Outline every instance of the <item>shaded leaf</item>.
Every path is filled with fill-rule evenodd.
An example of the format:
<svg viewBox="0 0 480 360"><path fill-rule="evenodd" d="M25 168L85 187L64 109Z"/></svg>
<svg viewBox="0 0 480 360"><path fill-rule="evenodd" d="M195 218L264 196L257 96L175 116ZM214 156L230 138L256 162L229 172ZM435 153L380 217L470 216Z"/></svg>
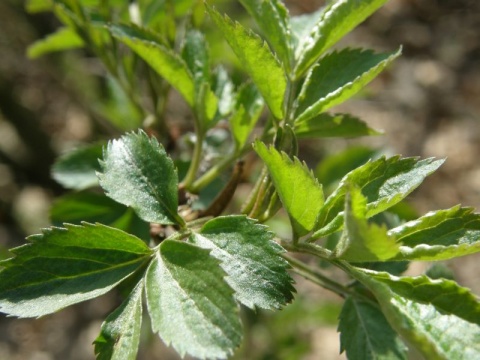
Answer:
<svg viewBox="0 0 480 360"><path fill-rule="evenodd" d="M296 122L302 122L318 115L332 107L343 102L355 94L378 75L388 65L401 54L401 49L394 53L386 53L376 54L372 51L368 50L354 49L346 49L339 52L335 51L322 58L318 64L308 74L301 91L296 101L296 111L295 109Z"/></svg>
<svg viewBox="0 0 480 360"><path fill-rule="evenodd" d="M350 146L343 150L337 151L321 160L315 170L315 174L321 184L325 187L329 187L342 178L351 171L367 163L370 159L374 158L377 151L371 148L363 146Z"/></svg>
<svg viewBox="0 0 480 360"><path fill-rule="evenodd" d="M55 225L60 225L64 223L75 224L79 225L83 222L98 223L114 227L135 235L145 241L149 241L149 224L140 219L132 210L104 195L91 192L82 191L84 192L72 193L68 194L55 200L50 211L50 218Z"/></svg>
<svg viewBox="0 0 480 360"><path fill-rule="evenodd" d="M321 12L321 16L309 35L308 39L303 42L303 46L296 54L298 59L295 73L298 79L303 74L318 60L321 55L339 40L367 18L389 0L339 0L330 3L326 9Z"/></svg>
<svg viewBox="0 0 480 360"><path fill-rule="evenodd" d="M53 4L52 0L27 0L25 3L25 9L30 13L36 13L41 12L48 11L52 10L53 6Z"/></svg>
<svg viewBox="0 0 480 360"><path fill-rule="evenodd" d="M235 142L235 147L237 151L240 151L246 143L251 132L254 128L260 116L264 106L264 101L254 84L249 83L242 86L238 92L235 104L235 111L230 120L233 138Z"/></svg>
<svg viewBox="0 0 480 360"><path fill-rule="evenodd" d="M52 177L65 188L79 190L85 189L94 186L98 186L98 180L96 175L96 171L100 170L100 166L99 161L102 157L102 151L103 143L97 143L95 144L83 146L73 150L59 157L51 168Z"/></svg>
<svg viewBox="0 0 480 360"><path fill-rule="evenodd" d="M380 226L374 223L368 223L366 217L366 205L367 201L358 188L352 187L346 196L345 213L345 229L343 235L334 252L335 256L341 259L351 262L367 262L384 261L392 258L399 253L400 244L395 242L395 238L388 235L386 226Z"/></svg>
<svg viewBox="0 0 480 360"><path fill-rule="evenodd" d="M151 252L143 241L122 231L99 224L95 225L85 223L83 226L67 225L63 228L55 228L45 229L42 234L29 236L30 243L10 250L15 256L2 262L1 266L6 267L0 273L0 311L17 317L38 317L55 312L70 305L94 298L106 293L139 268L148 258Z"/></svg>
<svg viewBox="0 0 480 360"><path fill-rule="evenodd" d="M135 360L137 356L142 319L142 299L144 282L140 281L127 299L119 307L106 318L102 325L100 334L94 342L96 358L98 360Z"/></svg>
<svg viewBox="0 0 480 360"><path fill-rule="evenodd" d="M184 242L166 240L160 246L160 250L148 268L146 276L146 289L148 310L152 321L152 328L167 344L171 344L182 357L187 353L195 357L204 358L224 358L233 353L233 349L237 347L241 341L242 331L237 306L233 297L233 292L224 279L225 274L220 267L218 261L210 256L209 251Z"/></svg>
<svg viewBox="0 0 480 360"><path fill-rule="evenodd" d="M475 324L480 325L480 303L478 299L469 289L459 286L455 281L444 279L439 279L433 280L426 276L408 277L397 277L385 272L378 273L365 270L367 274L379 281L388 285L392 291L404 298L417 302L433 305L439 311L443 314L454 315L467 321Z"/></svg>
<svg viewBox="0 0 480 360"><path fill-rule="evenodd" d="M408 222L389 231L397 240L402 242L401 252L397 257L398 260L422 260L426 261L443 260L472 254L480 251L480 214L473 213L473 208L467 208L456 206L450 209L435 211L429 213L416 220Z"/></svg>
<svg viewBox="0 0 480 360"><path fill-rule="evenodd" d="M285 66L289 69L292 59L292 52L290 22L288 11L282 2L275 0L270 1L256 0L240 0L240 1L254 19L262 31L263 34L270 44L275 52L282 61Z"/></svg>
<svg viewBox="0 0 480 360"><path fill-rule="evenodd" d="M436 170L444 161L431 158L422 160L411 158L402 158L398 156L387 159L383 157L374 161L371 161L347 174L342 180L337 188L327 199L320 212L315 229L320 229L313 237L318 238L341 228L343 224L343 214L345 199L349 186L354 186L361 189L362 193L367 199L367 208L366 217L368 218L381 212L398 203L422 183L425 178Z"/></svg>
<svg viewBox="0 0 480 360"><path fill-rule="evenodd" d="M49 35L46 37L35 42L28 47L27 52L28 57L32 59L37 58L45 54L53 52L58 51L68 50L83 47L84 43L83 41L76 33L72 28L62 27L54 33Z"/></svg>
<svg viewBox="0 0 480 360"><path fill-rule="evenodd" d="M349 360L382 360L407 359L407 349L405 345L388 323L385 317L378 307L371 303L351 297L347 297L342 309L339 320L338 329L340 333L341 351L345 351Z"/></svg>
<svg viewBox="0 0 480 360"><path fill-rule="evenodd" d="M185 62L176 53L161 42L156 39L154 35L150 35L146 30L137 27L133 25L128 26L124 25L114 25L109 27L113 36L128 46L139 56L144 60L161 76L180 92L190 106L195 106L195 81Z"/></svg>
<svg viewBox="0 0 480 360"><path fill-rule="evenodd" d="M280 255L284 250L273 241L273 234L267 230L266 226L258 224L256 221L243 216L226 216L216 218L206 223L199 232L192 235L189 240L198 246L212 250L211 255L220 260L222 267L228 275L226 280L235 291L237 300L250 308L258 307L266 309L279 308L292 300L294 289L292 285L293 281L287 271L288 264Z"/></svg>
<svg viewBox="0 0 480 360"><path fill-rule="evenodd" d="M296 124L295 125L295 134L300 138L334 137L353 137L375 135L379 135L379 132L371 128L363 121L355 117L348 114L331 114L323 113Z"/></svg>
<svg viewBox="0 0 480 360"><path fill-rule="evenodd" d="M277 192L290 218L294 232L297 236L301 236L305 235L312 230L315 224L317 216L324 203L324 197L322 187L307 166L296 158L292 160L285 153L281 153L272 147L267 148L265 144L258 141L253 145L255 150L265 163L271 176Z"/></svg>
<svg viewBox="0 0 480 360"><path fill-rule="evenodd" d="M268 47L259 36L248 30L238 23L234 23L231 19L226 16L222 16L215 10L207 5L207 9L211 17L224 36L245 70L249 74L261 93L275 118L282 119L284 113L283 104L283 100L286 89L286 81L285 74L280 64Z"/></svg>
<svg viewBox="0 0 480 360"><path fill-rule="evenodd" d="M167 155L164 149L155 138L149 138L142 130L136 134L132 133L124 136L120 139L111 141L104 152L104 158L101 164L103 173L98 174L101 186L105 189L108 196L124 205L131 206L142 219L148 222L163 224L177 224L184 225L184 220L177 214L178 200L178 180L177 173L172 160Z"/></svg>
<svg viewBox="0 0 480 360"><path fill-rule="evenodd" d="M480 327L453 315L443 315L432 305L421 304L403 297L398 294L386 284L363 272L355 272L354 276L371 290L377 299L384 314L392 327L411 345L421 352L426 359L441 359L446 360L453 359L466 360L480 357Z"/></svg>

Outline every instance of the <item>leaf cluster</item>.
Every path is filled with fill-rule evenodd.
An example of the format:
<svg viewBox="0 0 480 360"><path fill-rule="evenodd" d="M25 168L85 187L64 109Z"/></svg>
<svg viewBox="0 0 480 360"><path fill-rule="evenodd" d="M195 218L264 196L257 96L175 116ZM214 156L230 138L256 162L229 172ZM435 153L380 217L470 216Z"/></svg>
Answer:
<svg viewBox="0 0 480 360"><path fill-rule="evenodd" d="M443 160L377 156L371 149L354 149L324 160L315 171L299 158L299 140L379 135L364 121L350 114L328 112L356 94L400 56L401 50L383 53L354 48L331 50L338 41L383 5L387 0L336 0L311 15L291 16L281 1L240 0L241 4L257 25L258 33L223 14L212 3L194 0L170 1L142 0L129 4L91 0L30 0L26 7L31 11L53 11L63 25L57 32L31 45L27 54L32 58L54 51L85 47L103 62L112 91L111 106L98 109L123 136L79 148L59 158L51 173L63 187L77 191L57 200L52 209L54 226L28 238L27 244L10 250L14 256L0 263L0 311L19 317L40 317L121 287L124 301L105 319L94 345L97 359L135 359L144 317L149 315L152 331L183 356L187 354L200 358L228 358L242 342L241 308L277 310L293 301L295 290L291 270L345 299L339 320L341 348L350 359L405 359L411 346L429 359L468 359L480 357L480 304L477 297L451 279L401 276L409 261L437 261L473 254L480 250L480 215L466 207L457 206L403 221L398 210L410 193L442 165ZM169 93L177 92L192 113L190 144L188 150L173 135L166 115ZM237 58L243 72L242 80L235 80L211 55L208 26L215 26ZM241 210L231 210L236 187L243 180L243 164L252 148L262 165ZM291 237L281 238L265 223L283 207L291 226ZM343 270L351 279L346 285L326 276L319 267L309 266L308 256ZM305 254L300 261L293 253ZM222 137L225 127L230 133Z"/></svg>

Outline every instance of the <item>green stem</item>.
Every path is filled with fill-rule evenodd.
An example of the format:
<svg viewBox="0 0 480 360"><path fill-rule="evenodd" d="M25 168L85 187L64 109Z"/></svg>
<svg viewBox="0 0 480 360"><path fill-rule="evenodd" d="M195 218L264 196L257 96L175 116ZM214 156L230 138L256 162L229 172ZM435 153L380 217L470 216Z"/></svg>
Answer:
<svg viewBox="0 0 480 360"><path fill-rule="evenodd" d="M195 181L193 183L188 189L191 193L197 193L206 186L210 183L216 178L227 168L234 162L237 157L237 153L231 153L231 154L222 159L219 163L216 164L211 168L204 174Z"/></svg>
<svg viewBox="0 0 480 360"><path fill-rule="evenodd" d="M299 252L313 255L320 258L331 262L332 252L329 250L320 246L314 244L304 243L304 242L293 244L289 242L282 240L280 243L285 249L294 252Z"/></svg>
<svg viewBox="0 0 480 360"><path fill-rule="evenodd" d="M200 131L196 131L197 138L195 143L191 162L187 173L180 186L182 186L190 192L195 193L192 189L193 184L200 165L203 148L204 135Z"/></svg>
<svg viewBox="0 0 480 360"><path fill-rule="evenodd" d="M339 283L330 279L318 271L312 268L306 264L294 258L287 255L282 255L292 266L297 273L318 285L335 293L344 298L347 296L352 294L351 290Z"/></svg>

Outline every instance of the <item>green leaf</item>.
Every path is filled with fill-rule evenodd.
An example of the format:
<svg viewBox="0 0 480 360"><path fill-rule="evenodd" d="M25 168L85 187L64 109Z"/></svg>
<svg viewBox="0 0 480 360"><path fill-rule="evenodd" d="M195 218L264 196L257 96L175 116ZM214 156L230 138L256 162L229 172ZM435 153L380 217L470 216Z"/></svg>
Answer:
<svg viewBox="0 0 480 360"><path fill-rule="evenodd" d="M386 53L376 54L369 50L351 49L346 49L339 52L335 51L322 58L318 64L309 72L296 101L295 122L302 122L318 115L332 107L343 102L355 94L376 77L388 65L401 54L401 49L394 53Z"/></svg>
<svg viewBox="0 0 480 360"><path fill-rule="evenodd" d="M421 160L413 158L402 158L396 156L388 159L382 158L370 162L350 172L343 178L338 187L327 199L320 212L315 230L320 229L314 234L314 238L318 238L341 228L343 224L343 213L345 201L345 196L350 186L360 187L363 195L367 198L367 208L366 217L368 218L384 211L402 200L423 182L425 178L439 168L444 160L436 160L432 158Z"/></svg>
<svg viewBox="0 0 480 360"><path fill-rule="evenodd" d="M283 101L287 85L285 74L280 64L268 47L259 36L248 30L238 23L234 23L228 16L223 17L215 10L207 5L207 9L211 17L224 36L238 58L247 73L251 76L275 118L282 119L284 114Z"/></svg>
<svg viewBox="0 0 480 360"><path fill-rule="evenodd" d="M323 53L331 47L339 40L367 18L389 0L339 0L332 3L323 11L316 25L312 30L308 38L303 43L303 47L296 53L298 61L295 72L297 79L308 70L312 64L316 62Z"/></svg>
<svg viewBox="0 0 480 360"><path fill-rule="evenodd" d="M362 146L350 146L343 150L337 151L321 160L315 170L315 174L321 184L325 187L329 187L342 178L351 171L363 165L375 156L377 151L368 147Z"/></svg>
<svg viewBox="0 0 480 360"><path fill-rule="evenodd" d="M273 235L264 225L260 225L256 221L243 216L226 216L216 218L206 223L199 232L192 235L189 240L198 246L212 250L211 255L220 260L222 267L228 275L225 281L235 290L237 300L248 307L252 308L257 307L268 309L279 308L292 300L294 288L292 286L293 281L287 272L288 264L280 255L284 250L273 241Z"/></svg>
<svg viewBox="0 0 480 360"><path fill-rule="evenodd" d="M220 117L224 117L228 115L231 111L235 103L234 86L225 68L221 66L217 66L213 73L213 85L212 87L216 96L218 99L218 112Z"/></svg>
<svg viewBox="0 0 480 360"><path fill-rule="evenodd" d="M300 138L333 137L340 137L344 138L349 137L354 137L374 135L379 135L379 132L371 128L363 121L355 117L348 114L331 114L323 113L304 121L295 123L295 134Z"/></svg>
<svg viewBox="0 0 480 360"><path fill-rule="evenodd" d="M152 321L152 328L154 332L158 332L163 341L172 345L182 357L187 353L197 358L225 358L231 354L241 341L242 331L239 319L238 308L233 297L233 292L224 279L225 274L220 267L218 261L210 256L209 251L184 242L166 240L160 246L160 250L148 268L146 276L146 289L148 310Z"/></svg>
<svg viewBox="0 0 480 360"><path fill-rule="evenodd" d="M254 19L262 31L264 35L288 70L292 61L292 51L290 21L288 11L284 5L284 4L277 0L268 1L258 0L240 0L240 1Z"/></svg>
<svg viewBox="0 0 480 360"><path fill-rule="evenodd" d="M254 84L248 83L250 84L245 84L239 89L236 100L235 107L235 111L230 120L232 129L232 133L235 143L235 148L238 152L244 147L252 130L253 130L262 112L264 105L263 99Z"/></svg>
<svg viewBox="0 0 480 360"><path fill-rule="evenodd" d="M213 119L217 110L217 99L215 95L210 89L210 58L208 45L202 33L196 30L189 30L185 37L185 42L182 53L182 56L186 63L194 79L196 91L196 108L197 112L201 110L204 112L204 117L208 120ZM205 90L201 88L205 86Z"/></svg>
<svg viewBox="0 0 480 360"><path fill-rule="evenodd" d="M292 161L286 153L281 153L272 147L268 148L262 143L258 141L254 145L255 150L265 163L268 169L279 196L290 218L294 232L298 236L303 236L310 232L314 227L317 216L324 203L324 196L322 187L308 168L305 163L301 163L296 157Z"/></svg>
<svg viewBox="0 0 480 360"><path fill-rule="evenodd" d="M104 158L101 163L103 172L98 174L100 184L106 191L108 196L124 205L131 206L142 219L148 222L163 224L177 224L184 225L184 220L177 214L178 200L178 178L173 162L168 156L163 148L155 138L149 138L142 130L138 134L132 133L124 136L120 139L111 141L104 152Z"/></svg>
<svg viewBox="0 0 480 360"><path fill-rule="evenodd" d="M369 224L366 218L367 206L367 201L358 188L352 187L346 195L345 214L345 229L341 239L334 251L334 255L339 258L351 262L367 262L384 261L392 258L399 253L400 244L396 243L395 238L388 235L386 226L380 226L374 223Z"/></svg>
<svg viewBox="0 0 480 360"><path fill-rule="evenodd" d="M377 280L388 285L392 291L404 298L417 302L433 305L439 311L443 314L454 315L467 321L475 324L480 325L480 303L478 299L469 289L459 286L455 281L443 279L439 279L433 280L426 276L408 277L397 277L385 272L376 273L376 272L365 270L365 272Z"/></svg>
<svg viewBox="0 0 480 360"><path fill-rule="evenodd" d="M32 243L10 250L15 256L1 263L5 268L0 273L0 311L17 317L38 317L55 312L70 305L94 298L106 293L139 268L150 256L151 251L143 241L122 231L99 224L95 225L85 223L83 226L67 225L63 228L55 228L45 229L42 234L30 236L28 240Z"/></svg>
<svg viewBox="0 0 480 360"><path fill-rule="evenodd" d="M142 299L144 284L143 280L141 280L126 300L113 312L105 320L102 325L100 334L94 342L96 358L98 360L136 360L139 343L142 318Z"/></svg>
<svg viewBox="0 0 480 360"><path fill-rule="evenodd" d="M30 59L34 59L51 52L67 50L73 49L80 48L84 46L84 42L76 33L72 28L62 27L54 33L42 39L35 42L28 47L27 51L27 55Z"/></svg>
<svg viewBox="0 0 480 360"><path fill-rule="evenodd" d="M328 8L324 6L311 13L303 14L296 16L292 16L290 19L290 25L292 34L291 37L293 46L295 50L295 58L298 58L298 53L302 51L305 42L309 41L311 32L318 21L322 16L322 15Z"/></svg>
<svg viewBox="0 0 480 360"><path fill-rule="evenodd" d="M384 314L392 327L411 345L421 352L426 359L438 359L447 360L454 359L465 360L478 358L480 354L480 327L453 315L445 315L440 312L432 305L421 304L403 297L396 293L388 285L361 271L355 271L354 276L371 290L377 299ZM457 305L462 304L458 301Z"/></svg>
<svg viewBox="0 0 480 360"><path fill-rule="evenodd" d="M98 223L114 227L132 234L146 241L150 238L149 233L150 229L148 224L139 218L132 210L102 194L82 191L84 192L71 193L55 200L50 211L50 215L52 222L56 225L60 225L64 223L75 224L79 225L83 222Z"/></svg>
<svg viewBox="0 0 480 360"><path fill-rule="evenodd" d="M427 261L444 260L467 255L475 253L480 251L480 214L473 213L473 209L456 206L450 209L431 212L416 220L408 222L389 231L389 233L397 238L397 240L402 242L401 253L397 256L397 260L420 260Z"/></svg>
<svg viewBox="0 0 480 360"><path fill-rule="evenodd" d="M378 307L371 303L348 296L344 304L340 315L338 329L340 333L341 351L345 351L349 360L384 360L407 359L407 348L389 324L383 314Z"/></svg>
<svg viewBox="0 0 480 360"><path fill-rule="evenodd" d="M102 152L103 142L94 144L83 146L73 150L59 157L56 161L51 170L53 178L64 187L69 189L82 190L94 186L98 186L98 179L96 175L96 171L100 170L99 159L102 159Z"/></svg>
<svg viewBox="0 0 480 360"><path fill-rule="evenodd" d="M195 81L185 62L172 50L145 30L132 25L127 26L112 25L109 28L113 36L125 44L144 60L161 76L180 92L190 106L195 106Z"/></svg>
<svg viewBox="0 0 480 360"><path fill-rule="evenodd" d="M53 7L53 3L52 0L27 0L25 3L25 7L28 13L36 13L40 12L51 11Z"/></svg>

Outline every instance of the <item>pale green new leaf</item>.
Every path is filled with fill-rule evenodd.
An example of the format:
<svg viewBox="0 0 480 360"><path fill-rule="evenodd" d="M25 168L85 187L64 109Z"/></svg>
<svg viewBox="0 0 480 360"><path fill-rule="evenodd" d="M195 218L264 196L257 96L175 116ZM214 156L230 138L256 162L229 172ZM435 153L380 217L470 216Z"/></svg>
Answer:
<svg viewBox="0 0 480 360"><path fill-rule="evenodd" d="M230 120L232 130L232 134L235 142L235 148L237 151L241 151L247 141L250 134L258 120L264 107L264 101L255 85L249 83L244 85L238 90L235 106L235 111Z"/></svg>
<svg viewBox="0 0 480 360"><path fill-rule="evenodd" d="M423 182L425 178L439 168L444 160L436 160L432 158L421 160L413 158L402 158L396 156L387 159L383 157L374 161L371 161L347 174L341 181L338 187L327 199L320 212L315 229L319 231L313 235L315 239L342 228L343 222L343 213L345 201L345 196L350 186L360 187L363 195L367 198L367 208L366 217L368 218L384 211L402 200Z"/></svg>
<svg viewBox="0 0 480 360"><path fill-rule="evenodd" d="M385 317L378 307L371 303L352 297L348 297L343 306L339 319L338 331L340 332L341 352L345 351L349 360L384 360L407 359L407 349L405 345L394 330L390 326Z"/></svg>
<svg viewBox="0 0 480 360"><path fill-rule="evenodd" d="M68 189L82 190L94 186L98 186L98 179L96 175L96 171L100 170L99 160L102 156L102 148L105 143L98 143L94 144L83 146L66 153L58 158L52 167L51 172L54 179L63 186Z"/></svg>
<svg viewBox="0 0 480 360"><path fill-rule="evenodd" d="M144 284L142 279L136 286L126 300L119 307L106 318L102 325L100 334L94 342L96 358L98 360L136 360L140 338L140 333L142 321L142 299Z"/></svg>
<svg viewBox="0 0 480 360"><path fill-rule="evenodd" d="M235 102L234 85L224 67L219 65L215 69L213 72L213 85L212 87L215 94L218 99L218 113L220 117L225 117L231 112Z"/></svg>
<svg viewBox="0 0 480 360"><path fill-rule="evenodd" d="M53 52L73 49L80 48L84 46L84 42L83 41L72 28L66 27L62 27L55 32L42 39L35 42L29 46L27 50L27 54L29 58L34 59L46 54Z"/></svg>
<svg viewBox="0 0 480 360"><path fill-rule="evenodd" d="M35 13L48 11L52 10L53 6L53 4L52 0L27 0L25 3L25 9L30 13Z"/></svg>
<svg viewBox="0 0 480 360"><path fill-rule="evenodd" d="M458 205L450 209L431 212L416 220L408 222L389 231L389 233L397 238L397 240L402 242L401 253L397 256L396 260L422 260L427 261L444 260L467 255L475 253L480 251L480 215L473 212L473 208L463 208Z"/></svg>
<svg viewBox="0 0 480 360"><path fill-rule="evenodd" d="M350 262L369 262L384 261L392 258L399 253L400 244L396 243L395 238L387 234L387 228L373 223L369 224L366 218L366 209L367 201L359 189L352 186L346 195L345 212L345 228L341 239L334 251L334 256Z"/></svg>
<svg viewBox="0 0 480 360"><path fill-rule="evenodd" d="M265 1L263 0L239 0L255 20L265 37L271 45L273 49L286 67L286 69L289 69L292 59L293 52L291 41L290 21L288 11L282 2L278 0Z"/></svg>
<svg viewBox="0 0 480 360"><path fill-rule="evenodd" d="M324 203L324 196L322 187L305 164L300 162L297 158L290 159L287 154L279 152L272 147L268 148L261 142L257 141L254 145L255 150L265 163L268 169L277 192L290 218L294 232L298 236L303 236L310 232L314 227L317 216Z"/></svg>
<svg viewBox="0 0 480 360"><path fill-rule="evenodd" d="M233 351L240 343L242 335L242 330L237 306L233 296L233 291L224 280L225 274L221 268L218 260L210 256L210 251L185 242L166 240L160 246L160 250L148 268L146 276L146 290L148 310L150 315L153 331L158 333L166 344L171 344L182 357L187 353L197 358L225 358L233 353Z"/></svg>
<svg viewBox="0 0 480 360"><path fill-rule="evenodd" d="M354 49L346 49L339 52L335 51L322 58L318 64L308 74L301 91L296 101L296 122L302 122L318 115L332 107L343 102L355 94L371 81L391 63L395 59L400 55L401 49L394 53L384 53L376 54L372 51L368 50Z"/></svg>
<svg viewBox="0 0 480 360"><path fill-rule="evenodd" d="M293 281L287 271L289 265L280 255L284 250L273 241L273 233L269 232L266 226L259 224L254 220L243 216L227 216L215 218L206 223L199 232L192 235L189 240L198 246L213 250L210 254L220 260L222 267L227 274L226 280L234 290L238 301L251 308L258 307L266 309L272 309L279 308L292 300L294 289L292 285Z"/></svg>
<svg viewBox="0 0 480 360"><path fill-rule="evenodd" d="M322 16L323 12L327 10L327 6L324 6L311 13L302 14L297 16L292 16L290 19L290 24L292 35L291 34L292 43L294 50L295 58L298 58L298 53L302 50L305 45L305 42L309 41L312 30L318 21Z"/></svg>
<svg viewBox="0 0 480 360"><path fill-rule="evenodd" d="M195 82L193 77L184 60L162 42L157 40L154 35L146 37L147 31L133 25L127 26L114 25L109 28L113 36L128 46L139 56L144 60L161 76L180 92L190 106L195 106Z"/></svg>
<svg viewBox="0 0 480 360"><path fill-rule="evenodd" d="M139 268L150 256L151 251L143 241L122 231L99 224L95 225L84 223L83 226L67 225L63 228L55 228L45 229L42 234L29 236L30 243L10 250L15 256L0 263L4 268L0 273L0 311L17 317L37 317L52 313L71 305L103 295Z"/></svg>
<svg viewBox="0 0 480 360"><path fill-rule="evenodd" d="M365 270L365 272L379 281L388 285L392 291L401 296L416 302L433 305L439 311L443 314L454 315L467 321L475 324L480 325L480 303L477 297L468 289L459 285L455 281L444 279L437 279L433 280L424 275L415 277L400 277L394 276L386 272L376 272Z"/></svg>
<svg viewBox="0 0 480 360"><path fill-rule="evenodd" d="M279 62L272 53L267 45L259 36L248 30L238 23L234 23L229 17L220 15L216 10L207 5L207 9L211 17L224 36L245 70L249 74L261 93L275 118L282 119L284 114L283 102L287 84L285 74Z"/></svg>
<svg viewBox="0 0 480 360"><path fill-rule="evenodd" d="M297 78L301 77L319 58L322 54L353 29L389 0L339 0L337 1L332 1L330 5L322 12L321 16L316 25L312 30L307 40L303 41L303 47L296 53L298 61L295 71Z"/></svg>
<svg viewBox="0 0 480 360"><path fill-rule="evenodd" d="M298 138L339 137L344 137L342 138L376 135L381 133L371 128L363 121L355 117L348 114L333 114L323 113L304 121L295 123L295 133Z"/></svg>
<svg viewBox="0 0 480 360"><path fill-rule="evenodd" d="M104 157L101 163L103 173L98 173L100 184L108 196L124 205L131 206L142 219L148 222L163 224L178 224L183 225L184 221L177 212L178 202L178 176L173 161L169 158L164 149L155 138L149 138L142 130L137 133L126 134L121 139L110 141L104 152Z"/></svg>
<svg viewBox="0 0 480 360"><path fill-rule="evenodd" d="M363 272L355 271L354 276L372 291L379 303L384 314L392 327L411 345L421 352L426 359L457 360L468 360L480 357L480 327L453 315L446 315L441 313L432 304L422 304L403 297L395 292L386 284Z"/></svg>

